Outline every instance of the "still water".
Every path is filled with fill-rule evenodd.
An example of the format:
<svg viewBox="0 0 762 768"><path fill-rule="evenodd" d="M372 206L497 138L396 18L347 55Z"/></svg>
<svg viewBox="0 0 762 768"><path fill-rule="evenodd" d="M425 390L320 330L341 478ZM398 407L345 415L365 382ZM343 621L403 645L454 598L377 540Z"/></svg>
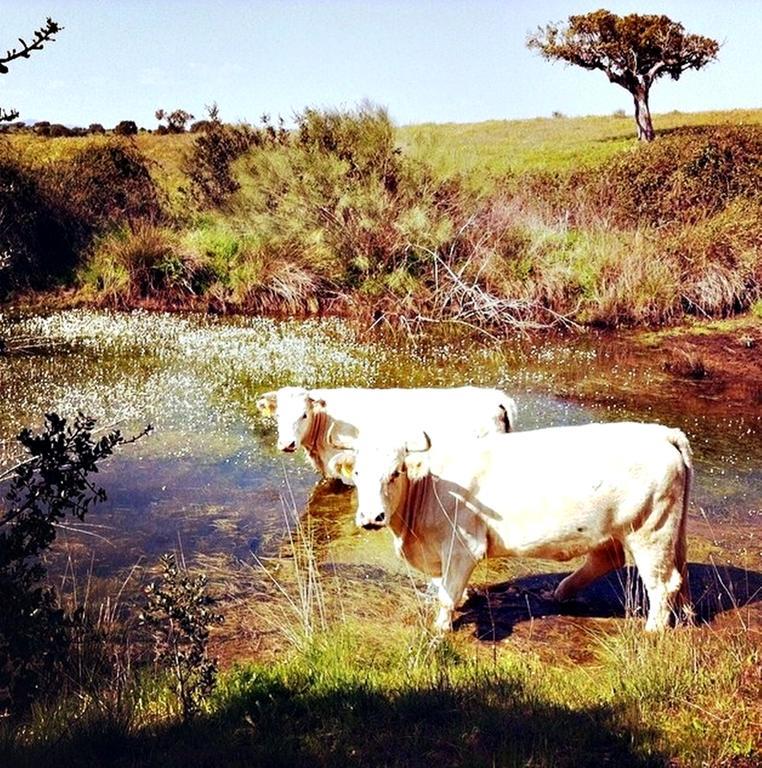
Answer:
<svg viewBox="0 0 762 768"><path fill-rule="evenodd" d="M15 436L24 425L38 428L47 410L70 416L80 410L97 418L100 426L138 433L147 422L155 426L153 434L118 453L99 476L110 497L83 523L59 532L98 576L119 576L139 561L154 561L161 552L181 547L187 558L222 555L239 559L275 548L289 516L303 513L310 503L317 514L324 494L310 498L317 479L301 455L282 455L275 451L273 425L260 418L253 404L259 392L289 384L313 386L448 386L475 384L502 388L517 400L519 429L622 419L657 421L684 429L695 451L696 477L692 512L719 524L733 520L758 521L762 502L762 415L759 407L731 406L706 392L700 382L680 381L664 371L645 347L593 336L483 343L462 337L366 339L339 320L280 322L256 318L224 318L75 310L41 316L0 316L0 467L10 465L19 454ZM348 516L352 494L345 493L340 509Z"/></svg>

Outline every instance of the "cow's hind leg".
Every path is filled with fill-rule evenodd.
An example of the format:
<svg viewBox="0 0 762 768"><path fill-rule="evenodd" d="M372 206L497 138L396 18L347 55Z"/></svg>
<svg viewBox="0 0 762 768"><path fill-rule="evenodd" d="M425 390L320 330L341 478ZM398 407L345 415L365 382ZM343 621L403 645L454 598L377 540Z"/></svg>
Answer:
<svg viewBox="0 0 762 768"><path fill-rule="evenodd" d="M653 542L637 540L627 543L649 598L649 608L645 629L649 632L664 630L669 627L671 614L682 585L682 575L676 566L672 541L665 542L665 547Z"/></svg>
<svg viewBox="0 0 762 768"><path fill-rule="evenodd" d="M601 576L623 566L625 562L625 555L622 543L612 539L588 553L585 563L574 572L562 580L554 592L554 598L559 601L566 600Z"/></svg>

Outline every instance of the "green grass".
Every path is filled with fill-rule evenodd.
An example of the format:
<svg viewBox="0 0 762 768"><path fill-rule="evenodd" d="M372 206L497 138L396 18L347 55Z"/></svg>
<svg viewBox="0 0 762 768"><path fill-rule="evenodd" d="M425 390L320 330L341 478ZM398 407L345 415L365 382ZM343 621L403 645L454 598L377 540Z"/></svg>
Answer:
<svg viewBox="0 0 762 768"><path fill-rule="evenodd" d="M665 766L673 757L679 766L730 765L733 759L753 761L758 748L752 688L754 668L760 659L750 637L740 633L722 640L706 630L675 632L656 638L644 636L638 622L626 621L615 634L592 636L593 664L547 663L528 650L502 647L494 655L457 636L434 645L419 629L350 623L315 636L309 644L269 664L248 662L226 671L204 714L188 726L179 725L172 697L160 680L148 675L129 696L133 709L128 719L120 709L80 700L37 711L37 720L13 736L0 730L10 766L49 764L130 766L135 765L391 766L496 766Z"/></svg>
<svg viewBox="0 0 762 768"><path fill-rule="evenodd" d="M526 120L495 121L467 124L427 124L403 126L397 129L397 141L406 154L432 165L441 176L449 177L458 174L468 175L475 186L489 186L493 179L502 175L530 171L567 171L583 166L594 166L637 144L632 116L612 116L569 118L538 118ZM741 125L762 123L762 110L734 110L715 112L685 113L675 112L653 116L657 136L678 128L715 125Z"/></svg>
<svg viewBox="0 0 762 768"><path fill-rule="evenodd" d="M0 746L7 768L43 765L164 766L394 766L416 768L474 766L592 767L754 766L761 755L758 677L760 646L753 624L756 607L734 599L733 583L724 582L731 605L710 624L646 636L641 618L540 620L517 623L508 637L495 644L477 640L466 625L440 640L428 632L432 610L417 598L398 561L399 572L364 576L349 563L370 561L366 546L390 548L382 536L365 537L349 558L333 545L323 553L317 525L298 525L278 558L268 559L267 570L239 568L226 589L226 625L216 632L216 642L236 643L243 634L256 636L256 652L237 649L200 715L184 725L170 680L145 667L117 685L115 680L37 703L27 720L0 722ZM529 562L511 559L482 564L474 580L492 582L523 571ZM718 549L709 559L723 559L727 552ZM326 570L318 565L327 561L339 567ZM219 577L212 563L207 564L214 579Z"/></svg>
<svg viewBox="0 0 762 768"><path fill-rule="evenodd" d="M597 116L484 121L477 123L418 124L397 126L395 141L405 154L431 164L441 175L472 174L483 181L488 177L534 170L568 170L583 165L595 165L636 144L633 117L627 116ZM156 163L153 170L155 177L166 190L174 190L183 185L182 158L194 139L192 134L157 135L145 133L134 137L137 147ZM715 125L741 125L762 124L762 109L688 113L676 112L653 115L657 136L678 128ZM9 138L28 160L38 163L69 157L83 146L106 141L106 137L96 136L50 139L27 134L17 134Z"/></svg>

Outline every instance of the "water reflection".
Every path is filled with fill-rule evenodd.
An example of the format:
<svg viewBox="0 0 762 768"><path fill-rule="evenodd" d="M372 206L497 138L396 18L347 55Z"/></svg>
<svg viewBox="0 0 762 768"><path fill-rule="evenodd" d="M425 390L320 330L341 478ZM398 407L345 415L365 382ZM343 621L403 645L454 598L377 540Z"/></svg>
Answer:
<svg viewBox="0 0 762 768"><path fill-rule="evenodd" d="M67 532L70 544L85 553L95 552L95 572L106 574L127 569L141 558L152 561L166 549L181 546L188 556L222 554L239 557L276 551L288 517L309 507L325 539L351 535L352 494L323 483L315 488L316 477L301 458L277 453L272 428L255 414L253 405L257 392L287 384L379 386L439 386L472 384L502 387L517 399L520 429L618 419L655 420L685 429L696 452L697 481L693 501L711 517L724 520L762 508L762 450L760 413L726 405L707 384L678 382L653 361L648 351L605 338L586 337L528 343L524 338L497 347L451 338L363 340L339 321L277 322L261 319L74 311L39 317L0 316L0 331L8 350L0 359L0 464L9 464L18 450L13 437L23 425L39 426L44 411L72 414L80 408L103 424L137 432L148 421L157 427L153 435L117 455L100 478L110 493L87 535Z"/></svg>

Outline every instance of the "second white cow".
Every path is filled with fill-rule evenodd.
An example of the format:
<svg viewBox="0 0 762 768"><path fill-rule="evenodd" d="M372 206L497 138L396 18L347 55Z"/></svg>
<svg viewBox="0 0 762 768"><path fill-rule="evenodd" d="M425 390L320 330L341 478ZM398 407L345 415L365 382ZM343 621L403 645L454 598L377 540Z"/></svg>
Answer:
<svg viewBox="0 0 762 768"><path fill-rule="evenodd" d="M514 400L498 389L465 386L454 388L396 388L382 389L360 388L308 389L297 387L286 387L261 395L256 403L261 413L276 417L278 431L277 444L280 450L290 453L303 446L315 470L325 477L337 477L347 484L352 484L352 479L331 470L332 460L339 451L328 439L330 431L336 440L356 440L361 433L396 430L408 435L413 430L424 430L436 439L475 437L512 431L516 421L516 406Z"/></svg>

